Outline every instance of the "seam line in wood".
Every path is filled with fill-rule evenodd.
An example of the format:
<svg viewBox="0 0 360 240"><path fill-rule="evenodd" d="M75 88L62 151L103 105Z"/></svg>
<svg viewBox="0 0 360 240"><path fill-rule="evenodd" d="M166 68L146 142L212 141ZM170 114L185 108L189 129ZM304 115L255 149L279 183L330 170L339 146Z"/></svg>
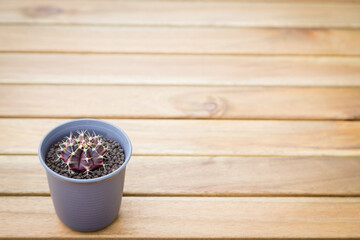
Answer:
<svg viewBox="0 0 360 240"><path fill-rule="evenodd" d="M45 50L35 51L31 50L21 51L13 50L9 51L5 50L0 50L0 54L9 54L9 53L13 54L17 53L26 54L35 54L33 53L40 54L99 54L108 55L112 54L131 55L170 55L177 56L175 55L184 56L263 56L282 56L287 57L285 56L302 57L360 57L360 54L328 54L323 53L315 54L292 53L282 54L278 53L274 54L270 53L220 53L222 52L216 53L205 53L183 52L141 52L143 51L136 52L114 51L115 52L97 51L51 51Z"/></svg>
<svg viewBox="0 0 360 240"><path fill-rule="evenodd" d="M206 83L202 84L194 83L181 84L175 83L170 84L160 83L99 83L44 83L34 82L36 83L28 82L6 82L6 80L0 80L0 85L5 86L86 86L102 86L106 87L117 86L131 86L154 87L183 87L181 86L188 87L195 87L204 88L202 87L213 88L222 87L227 88L231 88L235 87L240 88L289 88L302 89L306 89L313 88L311 89L333 88L331 89L337 88L360 89L360 86L356 85L318 85L320 86L312 85L263 85L241 84L210 84Z"/></svg>
<svg viewBox="0 0 360 240"><path fill-rule="evenodd" d="M79 53L73 53L70 51L65 51L63 52L59 51L53 52L49 51L33 52L30 50L23 51L11 50L12 51L4 50L0 50L0 54L10 54L14 55L19 54L29 54L44 55L48 54L61 55L100 55L153 55L192 55L196 56L201 55L207 55L222 56L221 54L213 53L177 53L171 54L164 52L157 53L152 54L151 52L126 52L122 53L110 52L88 52L84 51ZM253 57L255 58L260 56L266 58L270 58L268 59L274 58L289 57L288 54L284 54L278 53L275 55L270 54L252 53L246 54L248 53L241 53L240 56L235 55L235 57ZM312 56L307 54L305 56L301 56L301 54L295 54L295 56L290 56L291 57L314 58L318 59L331 57L334 58L359 58L360 56L353 55L349 55L341 56L331 54L323 56L316 55ZM231 56L231 53L225 53L224 56Z"/></svg>
<svg viewBox="0 0 360 240"><path fill-rule="evenodd" d="M29 22L13 22L10 21L6 22L0 22L0 26L33 26L58 27L56 26L65 27L110 27L119 28L117 27L126 28L189 28L214 28L245 29L250 29L248 28L257 29L314 29L318 30L319 29L349 30L360 30L360 25L337 26L331 25L315 25L311 26L301 25L296 25L292 26L288 25L267 25L265 24L261 25L257 25L225 24L227 23L219 24L214 23L212 24L204 24L200 23L196 24L175 24L177 23L169 24L164 24L160 23L156 24L134 23L70 23L65 23Z"/></svg>
<svg viewBox="0 0 360 240"><path fill-rule="evenodd" d="M181 197L212 198L254 198L252 197L261 198L294 198L298 197L307 198L330 198L328 197L335 198L360 198L360 194L193 194L189 193L189 194L183 193L185 194L159 193L124 193L123 196L126 197ZM0 193L0 197L50 197L50 193L8 193Z"/></svg>
<svg viewBox="0 0 360 240"><path fill-rule="evenodd" d="M91 115L93 116L81 116L83 115L75 116L39 116L41 115L33 116L29 116L25 115L19 116L13 115L15 116L4 116L0 115L0 119L67 119L90 118L110 119L121 120L137 120L135 119L144 120L190 120L225 121L304 121L308 122L312 121L317 122L322 122L320 121L327 122L331 121L340 122L355 122L360 121L360 116L355 118L341 118L337 119L327 118L295 118L297 119L291 118L248 118L244 117L238 118L226 118L228 117L223 118L189 117L151 117L142 116L130 117L128 116L124 117L118 116L112 117Z"/></svg>
<svg viewBox="0 0 360 240"><path fill-rule="evenodd" d="M325 157L338 158L356 158L360 157L360 155L255 155L231 154L227 155L221 154L215 155L217 154L141 154L133 153L132 156L147 157L247 157L251 158L256 157L262 158L266 157L287 158L292 157L313 158ZM0 153L0 156L37 156L37 154L35 153Z"/></svg>

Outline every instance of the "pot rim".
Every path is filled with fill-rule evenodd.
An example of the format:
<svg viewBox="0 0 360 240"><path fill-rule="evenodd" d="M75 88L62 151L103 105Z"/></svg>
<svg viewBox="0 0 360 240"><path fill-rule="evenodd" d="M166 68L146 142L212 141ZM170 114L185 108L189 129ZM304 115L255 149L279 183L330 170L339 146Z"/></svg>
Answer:
<svg viewBox="0 0 360 240"><path fill-rule="evenodd" d="M39 146L38 151L38 156L40 160L41 163L47 172L51 174L55 177L67 182L80 183L80 184L89 183L94 183L102 181L107 180L114 176L120 172L125 168L131 157L132 153L132 145L130 139L126 133L125 132L125 131L113 124L102 120L97 119L85 118L81 118L83 119L79 119L67 121L51 129L42 139ZM88 121L97 122L115 127L126 138L128 145L129 152L126 157L125 155L125 160L123 164L117 169L113 172L104 176L98 177L99 178L87 179L75 179L63 176L57 173L52 170L46 165L44 160L41 155L41 150L44 140L50 135L57 131L57 129L62 127L63 126L73 122L80 122L82 121Z"/></svg>

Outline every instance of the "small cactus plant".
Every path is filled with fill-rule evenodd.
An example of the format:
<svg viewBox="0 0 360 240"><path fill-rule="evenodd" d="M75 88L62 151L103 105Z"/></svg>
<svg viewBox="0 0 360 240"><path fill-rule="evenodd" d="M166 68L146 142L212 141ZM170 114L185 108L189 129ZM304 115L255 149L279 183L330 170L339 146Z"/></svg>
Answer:
<svg viewBox="0 0 360 240"><path fill-rule="evenodd" d="M105 153L109 149L104 144L102 140L99 135L94 134L92 135L87 132L87 130L82 131L78 131L78 136L73 136L72 132L59 147L60 155L57 156L64 161L68 167L69 172L74 171L72 170L87 172L87 174L91 171L101 166L105 166L104 161L103 163Z"/></svg>

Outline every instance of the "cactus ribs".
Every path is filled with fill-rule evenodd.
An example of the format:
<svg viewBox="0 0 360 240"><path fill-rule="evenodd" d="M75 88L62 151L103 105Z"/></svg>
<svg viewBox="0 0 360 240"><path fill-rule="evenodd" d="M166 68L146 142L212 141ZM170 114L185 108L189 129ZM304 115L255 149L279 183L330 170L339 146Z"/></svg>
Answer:
<svg viewBox="0 0 360 240"><path fill-rule="evenodd" d="M99 135L91 134L88 131L84 130L82 131L78 131L76 136L71 133L61 141L52 146L47 155L45 161L48 167L57 173L67 177L78 179L87 179L100 177L114 171L124 163L125 158L124 151L119 143L109 139L104 138Z"/></svg>

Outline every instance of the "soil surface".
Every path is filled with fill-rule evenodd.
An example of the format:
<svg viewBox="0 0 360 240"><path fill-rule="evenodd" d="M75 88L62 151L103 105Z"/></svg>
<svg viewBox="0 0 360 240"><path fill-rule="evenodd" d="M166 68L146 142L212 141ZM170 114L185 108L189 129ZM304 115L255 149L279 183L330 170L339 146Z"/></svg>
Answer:
<svg viewBox="0 0 360 240"><path fill-rule="evenodd" d="M124 150L118 142L105 138L101 137L102 141L108 146L108 149L104 156L104 161L105 167L102 166L89 172L89 173L78 171L73 171L69 172L67 165L65 164L63 160L58 158L57 154L60 154L59 146L63 142L61 141L57 143L52 146L46 156L45 162L48 167L55 172L63 176L76 179L90 179L99 177L104 176L114 171L120 167L125 161L125 157Z"/></svg>

